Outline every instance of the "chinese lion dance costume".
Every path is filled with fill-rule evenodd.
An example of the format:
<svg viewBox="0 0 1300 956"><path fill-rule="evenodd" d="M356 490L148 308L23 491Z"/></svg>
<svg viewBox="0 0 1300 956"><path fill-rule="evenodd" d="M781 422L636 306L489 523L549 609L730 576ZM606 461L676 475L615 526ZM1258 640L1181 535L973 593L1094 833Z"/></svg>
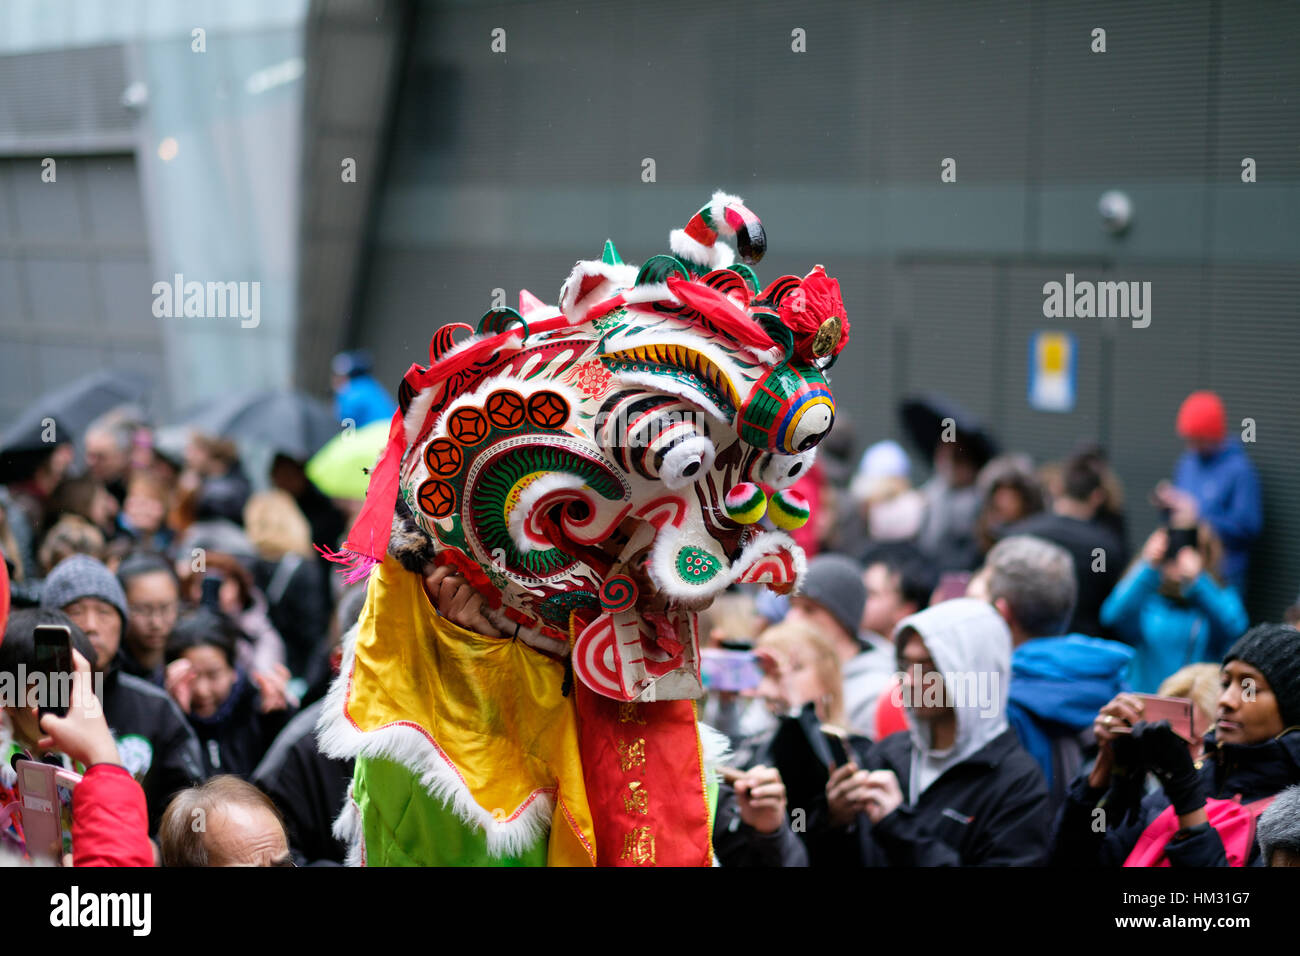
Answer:
<svg viewBox="0 0 1300 956"><path fill-rule="evenodd" d="M849 328L838 286L820 267L761 286L752 267L767 247L763 226L738 198L720 193L670 237L671 255L655 255L638 268L624 262L608 240L600 260L577 262L552 307L523 290L519 309L494 308L477 325L446 324L432 337L428 366L413 365L403 379L386 449L372 472L366 502L341 551L326 555L369 580L365 608L344 644L342 666L318 728L323 751L356 760L353 781L334 833L351 846L350 862L374 865L710 865L718 734L697 724L694 700L703 695L696 614L732 583L759 583L785 594L796 589L806 561L788 533L809 519L807 502L791 490L833 425L835 408L826 372L847 343ZM487 615L504 637L478 635L440 616L422 587L422 575L436 565L450 565L482 594Z"/></svg>

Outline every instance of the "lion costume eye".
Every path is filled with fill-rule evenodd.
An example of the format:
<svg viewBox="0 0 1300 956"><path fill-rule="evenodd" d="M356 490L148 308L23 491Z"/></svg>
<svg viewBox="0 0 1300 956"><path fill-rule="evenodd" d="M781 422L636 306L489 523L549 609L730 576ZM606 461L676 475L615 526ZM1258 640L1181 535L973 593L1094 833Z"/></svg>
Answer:
<svg viewBox="0 0 1300 956"><path fill-rule="evenodd" d="M662 456L662 461L658 466L659 478L670 488L676 490L687 486L705 475L713 466L715 455L715 449L712 442L704 435L696 435L676 443Z"/></svg>
<svg viewBox="0 0 1300 956"><path fill-rule="evenodd" d="M760 461L758 468L758 480L776 490L787 488L804 476L811 467L816 455L816 448L795 455L765 454Z"/></svg>

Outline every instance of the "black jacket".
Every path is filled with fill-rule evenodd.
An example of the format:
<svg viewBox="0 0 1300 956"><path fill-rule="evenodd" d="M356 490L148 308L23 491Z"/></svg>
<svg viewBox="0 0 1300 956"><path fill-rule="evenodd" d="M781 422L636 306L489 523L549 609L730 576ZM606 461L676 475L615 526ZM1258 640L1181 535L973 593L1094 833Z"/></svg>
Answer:
<svg viewBox="0 0 1300 956"><path fill-rule="evenodd" d="M744 739L737 745L735 765L747 769L760 764L777 768L787 789L788 817L787 830L803 844L805 862L784 864L818 868L862 865L857 827L831 827L825 791L825 771L815 772L802 760L792 767L781 759L775 746L779 729L791 718L781 718L777 731ZM863 767L872 745L866 738L850 734L848 757ZM779 865L768 862L772 859L773 847L770 843L765 849L753 848L761 857L751 857L749 862L731 862L719 852L719 861L724 865ZM721 801L714 832L715 842L719 837L719 830L732 824L724 819ZM860 815L859 820L865 824L866 818Z"/></svg>
<svg viewBox="0 0 1300 956"><path fill-rule="evenodd" d="M1095 637L1114 638L1113 632L1102 627L1099 618L1101 605L1120 579L1128 562L1127 550L1122 540L1106 525L1097 521L1088 521L1044 511L1002 530L1000 537L1015 535L1031 535L1056 543L1070 553L1074 567L1077 586L1077 598L1072 617L1062 633L1078 633ZM1093 554L1098 548L1104 553L1104 570L1094 570L1098 558Z"/></svg>
<svg viewBox="0 0 1300 956"><path fill-rule="evenodd" d="M1074 782L1056 819L1052 855L1053 866L1121 866L1144 831L1170 803L1163 790L1157 789L1143 797L1138 821L1129 825L1119 808L1102 807L1103 815L1095 813L1107 791L1088 787L1087 774L1081 774ZM1239 794L1244 804L1262 799L1300 782L1300 731L1293 731L1281 737L1253 745L1216 744L1211 733L1206 739L1207 754L1199 771L1206 798L1232 799ZM1173 867L1211 867L1228 865L1223 844L1216 831L1211 828L1167 845L1166 856ZM1251 850L1251 864L1258 862L1258 843Z"/></svg>
<svg viewBox="0 0 1300 956"><path fill-rule="evenodd" d="M106 719L117 744L123 764L142 785L146 796L150 835L155 834L163 811L174 793L203 781L207 775L203 764L198 741L179 708L164 691L147 682L114 668L103 675L103 703Z"/></svg>
<svg viewBox="0 0 1300 956"><path fill-rule="evenodd" d="M258 558L254 565L255 582L265 595L268 603L267 612L271 623L284 640L287 666L293 675L301 676L306 672L313 653L328 637L331 608L331 598L328 565L322 560L287 553L280 561L271 561Z"/></svg>
<svg viewBox="0 0 1300 956"><path fill-rule="evenodd" d="M807 867L809 863L808 853L787 822L771 834L763 834L743 822L734 789L728 784L720 783L718 794L718 803L712 837L716 857L722 866L737 867Z"/></svg>
<svg viewBox="0 0 1300 956"><path fill-rule="evenodd" d="M227 700L212 717L206 718L190 715L190 723L198 737L203 761L208 775L231 774L246 778L252 773L269 748L277 735L294 715L293 708L261 714L261 694L255 684L241 671Z"/></svg>
<svg viewBox="0 0 1300 956"><path fill-rule="evenodd" d="M863 863L868 866L1041 866L1047 861L1050 826L1047 788L1038 765L1018 743L1013 730L1007 729L989 744L943 774L927 788L913 806L908 806L912 741L908 732L898 732L877 743L868 755L865 770L889 769L898 777L905 802L876 825L859 823Z"/></svg>
<svg viewBox="0 0 1300 956"><path fill-rule="evenodd" d="M161 689L165 688L165 665L161 664L151 671L141 666L123 645L119 650L114 660L114 666L122 672L137 678Z"/></svg>
<svg viewBox="0 0 1300 956"><path fill-rule="evenodd" d="M344 863L347 848L332 836L331 828L342 807L352 778L354 761L327 757L321 754L316 742L315 727L324 706L323 699L301 711L285 726L253 773L251 781L272 799L284 817L291 849L299 865L323 862Z"/></svg>

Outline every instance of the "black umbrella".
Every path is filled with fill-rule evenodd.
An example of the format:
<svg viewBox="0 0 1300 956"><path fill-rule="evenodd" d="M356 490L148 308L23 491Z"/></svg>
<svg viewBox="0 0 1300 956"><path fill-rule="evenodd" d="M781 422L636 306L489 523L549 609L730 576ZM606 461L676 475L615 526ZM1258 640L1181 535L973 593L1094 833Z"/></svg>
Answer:
<svg viewBox="0 0 1300 956"><path fill-rule="evenodd" d="M267 391L238 393L206 403L183 418L180 424L211 435L259 443L300 461L305 461L340 430L329 407L317 399L299 392L284 390Z"/></svg>
<svg viewBox="0 0 1300 956"><path fill-rule="evenodd" d="M953 442L973 458L977 467L981 467L999 452L997 441L983 423L964 409L944 397L931 394L906 399L899 406L900 418L907 435L928 460L932 461L935 448L944 435L946 420L951 420Z"/></svg>
<svg viewBox="0 0 1300 956"><path fill-rule="evenodd" d="M101 371L47 393L27 406L8 427L0 439L0 449L7 453L33 451L80 437L91 423L102 415L122 405L139 401L147 392L152 383L114 371ZM48 426L53 421L53 433Z"/></svg>

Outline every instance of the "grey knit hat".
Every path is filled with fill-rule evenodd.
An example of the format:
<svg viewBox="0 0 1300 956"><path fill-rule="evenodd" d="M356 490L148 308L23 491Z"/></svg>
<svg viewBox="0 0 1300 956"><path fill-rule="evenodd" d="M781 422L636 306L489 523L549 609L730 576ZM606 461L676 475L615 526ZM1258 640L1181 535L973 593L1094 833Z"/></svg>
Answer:
<svg viewBox="0 0 1300 956"><path fill-rule="evenodd" d="M1224 665L1235 659L1239 659L1259 670L1274 693L1284 727L1300 727L1300 631L1283 624L1264 623L1250 629L1230 648L1223 660Z"/></svg>
<svg viewBox="0 0 1300 956"><path fill-rule="evenodd" d="M838 554L828 553L816 556L808 564L800 596L820 605L842 626L850 637L857 637L866 600L866 590L863 580L863 570L853 559Z"/></svg>
<svg viewBox="0 0 1300 956"><path fill-rule="evenodd" d="M41 607L59 610L84 597L94 597L109 603L118 611L125 629L128 617L126 597L115 575L101 562L87 555L75 554L58 563L45 580L41 601Z"/></svg>

